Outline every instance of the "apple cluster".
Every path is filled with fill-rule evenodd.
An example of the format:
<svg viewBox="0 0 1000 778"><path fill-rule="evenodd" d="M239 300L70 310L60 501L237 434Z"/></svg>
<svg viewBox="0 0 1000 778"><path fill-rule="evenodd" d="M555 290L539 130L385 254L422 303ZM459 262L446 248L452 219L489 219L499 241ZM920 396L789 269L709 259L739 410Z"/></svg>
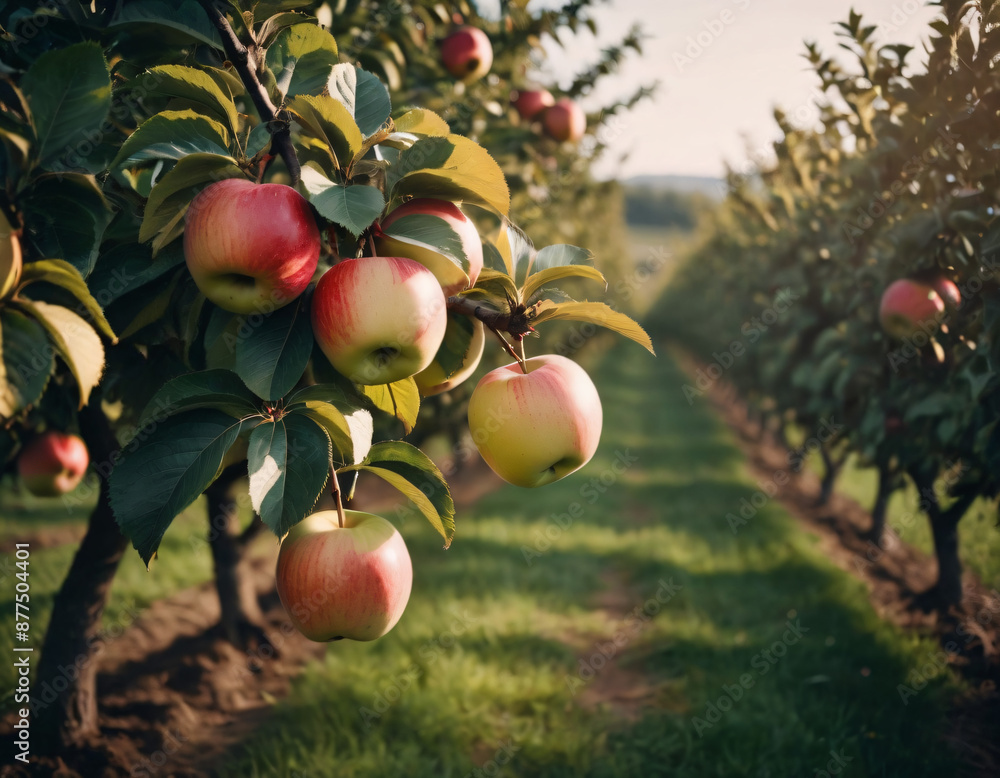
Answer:
<svg viewBox="0 0 1000 778"><path fill-rule="evenodd" d="M581 140L586 131L586 115L577 103L567 97L556 100L547 89L528 89L514 92L511 97L511 104L522 118L527 122L540 121L543 128L550 137L559 142L570 142L575 143Z"/></svg>
<svg viewBox="0 0 1000 778"><path fill-rule="evenodd" d="M474 286L484 266L483 244L475 225L456 203L436 198L416 198L396 207L375 225L373 255L339 260L320 276L310 299L310 317L315 340L332 367L353 382L362 385L386 385L412 377L423 396L445 392L473 375L482 357L486 339L484 322L476 317L467 343L458 368L447 373L442 365L448 329L462 325L461 314L448 311L448 298ZM206 298L225 310L241 314L273 310L288 304L305 292L317 274L322 239L310 205L294 188L280 184L257 184L245 179L228 179L211 184L195 197L185 218L184 255L193 280ZM371 640L384 634L399 620L412 587L412 568L404 541L391 524L379 517L340 509L314 514L296 525L282 541L276 573L279 595L297 628L310 639L322 641L344 638ZM518 361L487 373L472 392L468 418L474 442L487 463L501 478L520 487L538 487L561 478L587 464L597 448L602 428L602 409L596 388L584 369L564 356L546 355ZM402 219L415 216L440 219L459 237L466 263L460 265L435 247L394 237L391 227Z"/></svg>

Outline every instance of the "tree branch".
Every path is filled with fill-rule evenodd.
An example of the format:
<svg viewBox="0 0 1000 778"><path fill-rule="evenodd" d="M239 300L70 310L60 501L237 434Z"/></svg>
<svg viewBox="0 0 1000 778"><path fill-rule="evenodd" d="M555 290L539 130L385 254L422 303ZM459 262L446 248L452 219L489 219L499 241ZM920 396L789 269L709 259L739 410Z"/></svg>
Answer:
<svg viewBox="0 0 1000 778"><path fill-rule="evenodd" d="M525 311L521 309L516 309L507 314L502 313L468 298L459 296L448 297L447 304L448 309L480 320L489 328L496 331L506 332L518 339L522 338L527 334L534 331L528 322Z"/></svg>
<svg viewBox="0 0 1000 778"><path fill-rule="evenodd" d="M286 112L276 107L258 78L252 52L238 38L216 0L197 0L201 5L220 34L226 55L241 79L261 119L267 126L272 138L270 153L282 158L289 172L293 186L300 181L301 167L291 140L289 118Z"/></svg>

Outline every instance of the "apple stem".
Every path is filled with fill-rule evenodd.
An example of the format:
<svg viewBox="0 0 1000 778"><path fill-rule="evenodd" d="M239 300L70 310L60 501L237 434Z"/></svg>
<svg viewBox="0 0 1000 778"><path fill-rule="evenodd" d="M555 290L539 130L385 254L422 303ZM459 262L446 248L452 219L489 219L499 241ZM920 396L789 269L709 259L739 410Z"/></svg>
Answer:
<svg viewBox="0 0 1000 778"><path fill-rule="evenodd" d="M228 21L219 3L214 0L198 0L220 35L227 58L239 75L263 123L267 126L271 136L271 153L280 156L286 165L293 187L300 181L301 167L291 139L289 118L286 112L276 107L258 77L249 49L241 42Z"/></svg>
<svg viewBox="0 0 1000 778"><path fill-rule="evenodd" d="M336 467L333 467L331 471L331 486L332 494L335 500L339 526L342 530L345 525L345 518L341 492L338 479Z"/></svg>
<svg viewBox="0 0 1000 778"><path fill-rule="evenodd" d="M528 373L523 355L523 342L522 345L522 355L517 354L500 331L491 325L487 325L491 331L495 334L500 341L504 349L518 364L524 374Z"/></svg>

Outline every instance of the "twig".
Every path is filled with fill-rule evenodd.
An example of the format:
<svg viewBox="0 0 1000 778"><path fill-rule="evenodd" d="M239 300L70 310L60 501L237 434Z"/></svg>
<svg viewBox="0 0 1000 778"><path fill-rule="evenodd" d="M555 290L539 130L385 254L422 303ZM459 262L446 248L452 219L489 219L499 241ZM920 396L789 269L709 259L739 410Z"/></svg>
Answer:
<svg viewBox="0 0 1000 778"><path fill-rule="evenodd" d="M252 59L250 50L238 38L216 0L197 0L220 34L226 55L241 79L261 119L267 126L272 138L270 152L282 158L288 170L293 186L300 181L301 167L291 140L289 117L286 113L275 106L257 76L256 67L251 65Z"/></svg>
<svg viewBox="0 0 1000 778"><path fill-rule="evenodd" d="M471 299L459 296L448 297L447 304L448 309L480 320L488 327L496 331L506 332L516 338L522 338L527 334L534 331L530 325L523 309L517 309L505 314L486 306L482 305Z"/></svg>

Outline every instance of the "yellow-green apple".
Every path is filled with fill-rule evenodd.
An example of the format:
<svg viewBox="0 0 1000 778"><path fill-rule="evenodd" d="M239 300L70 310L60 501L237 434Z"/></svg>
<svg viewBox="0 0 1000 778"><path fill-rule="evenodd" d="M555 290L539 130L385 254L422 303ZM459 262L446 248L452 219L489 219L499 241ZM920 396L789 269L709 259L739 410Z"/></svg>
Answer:
<svg viewBox="0 0 1000 778"><path fill-rule="evenodd" d="M538 90L522 90L512 93L511 103L523 119L529 121L538 116L541 112L555 104L554 96L548 90L540 89Z"/></svg>
<svg viewBox="0 0 1000 778"><path fill-rule="evenodd" d="M879 314L881 325L888 334L899 339L909 338L920 332L931 334L937 329L945 309L944 303L938 293L929 285L910 279L901 279L891 283L884 292L881 300Z"/></svg>
<svg viewBox="0 0 1000 778"><path fill-rule="evenodd" d="M526 360L527 374L515 363L495 369L481 378L469 401L468 418L473 440L484 459L501 478L516 486L537 487L558 480L582 467L591 459L599 443L603 420L601 403L596 388L585 370L570 359L559 355L543 355Z"/></svg>
<svg viewBox="0 0 1000 778"><path fill-rule="evenodd" d="M428 268L439 280L446 298L474 285L482 269L484 260L481 238L475 225L454 202L433 198L418 198L408 202L389 213L379 226L380 233L376 243L377 252L382 255L407 257L416 261ZM460 238L463 251L468 261L468 273L434 246L412 239L392 236L392 227L403 219L413 216L430 216L443 220Z"/></svg>
<svg viewBox="0 0 1000 778"><path fill-rule="evenodd" d="M403 538L391 523L377 515L355 511L344 511L344 526L340 527L337 511L322 511L313 514L294 526L281 542L275 576L279 597L292 623L306 637L313 641L322 642L346 638L361 641L373 640L387 633L399 620L408 602L412 585L411 560Z"/></svg>
<svg viewBox="0 0 1000 778"><path fill-rule="evenodd" d="M257 184L245 179L230 178L211 184L194 198L185 217L184 252L187 265L197 286L206 297L221 308L236 313L267 313L290 303L306 289L316 270L320 249L320 235L309 204L294 188L281 184Z"/></svg>
<svg viewBox="0 0 1000 778"><path fill-rule="evenodd" d="M81 481L89 464L89 454L84 442L77 436L56 431L47 431L30 441L20 453L17 464L19 477L29 492L40 497L55 497L72 491Z"/></svg>
<svg viewBox="0 0 1000 778"><path fill-rule="evenodd" d="M485 343L485 328L482 321L469 318L461 314L449 313L447 329L442 344L430 365L414 377L420 394L425 397L436 395L448 391L467 380L476 370L484 353ZM472 326L471 338L462 337L458 329ZM450 372L446 371L443 365L458 363L458 367ZM461 343L461 354L452 346L452 342Z"/></svg>
<svg viewBox="0 0 1000 778"><path fill-rule="evenodd" d="M938 294L947 307L958 308L961 304L962 299L960 291L957 285L950 279L942 275L930 279L930 285Z"/></svg>
<svg viewBox="0 0 1000 778"><path fill-rule="evenodd" d="M488 73L493 61L493 50L488 36L480 29L468 26L462 26L444 39L441 44L441 52L442 62L449 73L456 78L468 83L479 79Z"/></svg>
<svg viewBox="0 0 1000 778"><path fill-rule="evenodd" d="M430 365L443 340L447 324L446 301L440 285L432 273L422 265L408 258L375 256L341 261L322 276L313 295L311 316L314 335L319 346L333 367L356 383L370 385L391 383L419 373Z"/></svg>
<svg viewBox="0 0 1000 778"><path fill-rule="evenodd" d="M561 142L577 142L582 138L586 130L586 116L582 109L573 101L568 98L561 98L552 106L546 109L542 115L542 123L547 133L554 139Z"/></svg>

